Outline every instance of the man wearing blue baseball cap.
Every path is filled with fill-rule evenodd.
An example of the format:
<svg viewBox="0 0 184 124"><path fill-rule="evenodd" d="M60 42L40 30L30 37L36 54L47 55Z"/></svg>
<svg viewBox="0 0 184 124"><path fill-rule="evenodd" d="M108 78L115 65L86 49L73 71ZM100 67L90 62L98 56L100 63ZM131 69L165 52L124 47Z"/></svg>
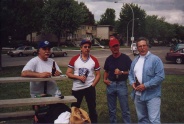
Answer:
<svg viewBox="0 0 184 124"><path fill-rule="evenodd" d="M91 123L97 123L96 101L96 92L95 87L99 81L100 79L100 66L98 60L93 56L88 53L90 53L91 45L91 41L87 40L82 40L80 44L80 47L81 53L73 57L70 61L68 65L68 70L67 68L66 74L69 78L73 79L72 95L77 99L77 102L71 104L73 105L70 106L74 106L80 108L81 103L83 99L84 96L85 98L88 106L90 121L91 119Z"/></svg>
<svg viewBox="0 0 184 124"><path fill-rule="evenodd" d="M28 62L24 67L21 74L22 77L32 77L43 78L47 78L51 77L52 67L54 60L50 58L49 59L50 53L50 46L51 48L50 42L46 41L40 41L38 45L38 56L37 56L33 58L29 61ZM30 91L31 97L35 97L35 95L45 94L45 87L43 82L32 82L31 80L30 85ZM58 88L56 82L54 81L48 81L46 84L47 89L46 90L46 94L50 94L50 95L54 96L57 91L58 93ZM56 67L56 71L54 75L57 76L58 76L62 73L60 69L57 64L58 63L55 63Z"/></svg>

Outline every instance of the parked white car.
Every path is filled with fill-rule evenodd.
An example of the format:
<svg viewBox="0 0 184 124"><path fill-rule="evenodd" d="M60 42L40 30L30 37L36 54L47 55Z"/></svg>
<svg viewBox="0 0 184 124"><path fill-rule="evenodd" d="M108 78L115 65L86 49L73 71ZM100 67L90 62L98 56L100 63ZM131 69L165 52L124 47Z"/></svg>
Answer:
<svg viewBox="0 0 184 124"><path fill-rule="evenodd" d="M52 47L50 51L51 51L50 57L52 58L55 57L61 57L59 56L63 57L66 57L67 56L67 52L62 50L63 49L61 49L57 47Z"/></svg>
<svg viewBox="0 0 184 124"><path fill-rule="evenodd" d="M12 57L16 56L20 56L19 57L31 55L36 56L37 54L37 49L33 48L35 47L29 46L20 46L22 47L18 47L18 48L14 50L10 50L6 53L10 56Z"/></svg>
<svg viewBox="0 0 184 124"><path fill-rule="evenodd" d="M137 48L136 43L132 43L131 46L131 50L133 51L137 50Z"/></svg>
<svg viewBox="0 0 184 124"><path fill-rule="evenodd" d="M132 43L131 46L131 50L134 55L134 56L139 54L138 50L137 49L136 43Z"/></svg>

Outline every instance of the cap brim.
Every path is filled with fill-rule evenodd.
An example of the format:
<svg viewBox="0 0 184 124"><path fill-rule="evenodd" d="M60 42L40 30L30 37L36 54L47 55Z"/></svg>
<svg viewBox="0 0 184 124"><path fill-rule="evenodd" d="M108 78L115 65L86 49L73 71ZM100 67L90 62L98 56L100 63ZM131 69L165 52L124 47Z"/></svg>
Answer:
<svg viewBox="0 0 184 124"><path fill-rule="evenodd" d="M51 46L49 45L45 45L39 48L43 48L47 47L51 48Z"/></svg>
<svg viewBox="0 0 184 124"><path fill-rule="evenodd" d="M81 43L80 46L84 45L82 44L87 44L91 45L93 43L89 42L83 42L85 43Z"/></svg>
<svg viewBox="0 0 184 124"><path fill-rule="evenodd" d="M117 43L109 46L112 47L116 45L120 45Z"/></svg>

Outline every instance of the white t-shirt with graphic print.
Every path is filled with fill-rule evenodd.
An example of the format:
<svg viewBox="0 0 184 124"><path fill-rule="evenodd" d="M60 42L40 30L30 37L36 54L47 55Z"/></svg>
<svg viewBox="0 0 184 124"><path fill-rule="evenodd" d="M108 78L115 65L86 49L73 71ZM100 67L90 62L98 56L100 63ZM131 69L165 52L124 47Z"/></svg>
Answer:
<svg viewBox="0 0 184 124"><path fill-rule="evenodd" d="M94 70L95 71L96 71L100 70L100 66L98 61L94 56L90 55L89 56L87 60L85 61L82 60L81 55L82 54L79 54L75 56L70 60L68 67L75 69L74 70L74 75L78 75L78 76L82 75L87 71L88 71L87 76L87 78L85 82L81 82L80 80L74 79L73 81L73 85L72 90L76 91L87 88L91 86L95 78Z"/></svg>

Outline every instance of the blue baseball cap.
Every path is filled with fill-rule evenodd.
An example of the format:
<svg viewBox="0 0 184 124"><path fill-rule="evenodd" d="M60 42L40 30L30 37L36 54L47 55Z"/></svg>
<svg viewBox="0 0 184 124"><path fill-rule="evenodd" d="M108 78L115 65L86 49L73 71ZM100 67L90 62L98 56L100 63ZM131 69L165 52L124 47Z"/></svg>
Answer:
<svg viewBox="0 0 184 124"><path fill-rule="evenodd" d="M38 49L46 47L49 47L50 49L51 46L49 41L41 41L38 46Z"/></svg>
<svg viewBox="0 0 184 124"><path fill-rule="evenodd" d="M90 40L87 40L85 39L81 41L80 46L84 45L82 44L87 44L91 45L92 44Z"/></svg>

